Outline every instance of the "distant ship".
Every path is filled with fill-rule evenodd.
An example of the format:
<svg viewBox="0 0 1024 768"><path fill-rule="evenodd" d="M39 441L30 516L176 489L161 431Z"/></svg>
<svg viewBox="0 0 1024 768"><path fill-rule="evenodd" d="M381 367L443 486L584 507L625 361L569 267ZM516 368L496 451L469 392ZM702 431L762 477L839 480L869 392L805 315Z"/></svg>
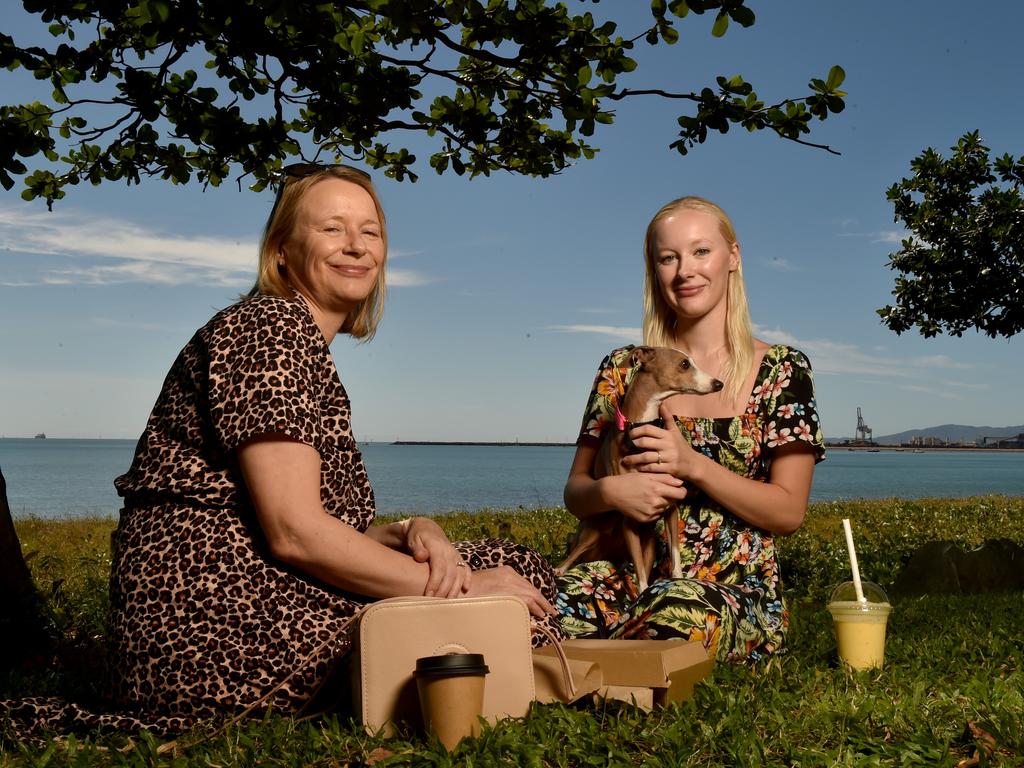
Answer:
<svg viewBox="0 0 1024 768"><path fill-rule="evenodd" d="M46 438L46 434L44 433L39 433L34 436L37 439L44 439Z"/></svg>

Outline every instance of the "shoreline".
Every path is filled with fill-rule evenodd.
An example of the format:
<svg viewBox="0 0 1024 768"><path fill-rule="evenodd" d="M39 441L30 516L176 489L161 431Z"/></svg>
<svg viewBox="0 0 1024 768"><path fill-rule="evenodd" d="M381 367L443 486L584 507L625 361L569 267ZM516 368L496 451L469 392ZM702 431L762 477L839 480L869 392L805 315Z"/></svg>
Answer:
<svg viewBox="0 0 1024 768"><path fill-rule="evenodd" d="M1024 447L934 446L886 445L888 444L862 445L842 443L831 443L826 441L825 448L830 451L891 452L969 452L992 453L1024 453ZM504 441L442 440L359 440L358 445L431 446L505 447L540 447L571 448L576 446L577 442L510 440ZM107 442L136 443L138 438L105 438L101 437L81 438L44 438L0 436L0 442L20 442L40 444L70 442Z"/></svg>
<svg viewBox="0 0 1024 768"><path fill-rule="evenodd" d="M883 445L857 445L835 444L825 443L826 450L839 450L875 452L971 452L994 453L1019 453L1024 452L1024 448L989 448L965 446L905 446Z"/></svg>
<svg viewBox="0 0 1024 768"><path fill-rule="evenodd" d="M389 445L414 446L473 446L496 447L519 446L542 447L574 447L576 443L562 442L517 441L433 441L398 440L382 443Z"/></svg>

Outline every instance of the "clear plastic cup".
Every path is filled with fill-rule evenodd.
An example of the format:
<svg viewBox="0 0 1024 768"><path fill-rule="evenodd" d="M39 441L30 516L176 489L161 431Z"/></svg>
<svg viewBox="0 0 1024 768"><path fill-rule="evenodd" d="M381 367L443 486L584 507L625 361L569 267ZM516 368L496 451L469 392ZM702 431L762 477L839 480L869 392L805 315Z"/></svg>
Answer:
<svg viewBox="0 0 1024 768"><path fill-rule="evenodd" d="M839 658L855 670L878 668L883 664L887 622L892 607L884 590L877 584L867 581L861 583L865 602L858 601L853 581L846 581L834 589L827 607L833 619Z"/></svg>

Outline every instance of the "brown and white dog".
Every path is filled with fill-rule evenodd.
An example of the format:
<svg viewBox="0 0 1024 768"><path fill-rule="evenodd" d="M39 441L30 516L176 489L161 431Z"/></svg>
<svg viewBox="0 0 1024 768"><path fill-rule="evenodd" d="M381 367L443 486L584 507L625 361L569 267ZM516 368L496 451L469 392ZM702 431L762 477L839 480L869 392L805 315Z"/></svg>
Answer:
<svg viewBox="0 0 1024 768"><path fill-rule="evenodd" d="M632 351L634 365L639 365L617 413L617 422L607 431L596 456L593 470L595 479L625 472L620 461L625 455L639 451L628 437L629 430L639 425L658 421L661 402L675 394L709 394L723 389L722 382L699 370L688 356L672 348L641 346ZM614 511L589 516L580 522L569 554L555 570L560 575L578 562L601 560L621 561L627 556L631 558L635 568L639 591L646 589L654 558L655 542L654 523L640 523ZM681 577L678 535L678 508L671 504L664 516L667 530L673 577Z"/></svg>

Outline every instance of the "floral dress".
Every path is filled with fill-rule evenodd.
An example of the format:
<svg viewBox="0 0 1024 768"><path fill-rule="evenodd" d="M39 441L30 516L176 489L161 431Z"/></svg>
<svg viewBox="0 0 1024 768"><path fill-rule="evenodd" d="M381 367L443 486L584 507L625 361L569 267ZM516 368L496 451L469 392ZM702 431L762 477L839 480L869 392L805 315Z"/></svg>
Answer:
<svg viewBox="0 0 1024 768"><path fill-rule="evenodd" d="M710 654L721 660L757 660L783 647L788 624L773 536L730 513L701 489L692 488L680 507L679 539L683 578L673 579L662 525L653 575L647 590L638 595L632 563L594 562L577 565L559 579L557 605L565 631L575 637L596 636L649 639L679 637L701 641ZM692 447L733 472L766 483L775 448L802 440L818 462L824 458L824 445L816 407L810 363L803 353L784 345L774 345L765 353L743 414L724 418L676 418L676 425ZM601 364L585 412L579 442L598 439L614 422L620 380L627 386L636 371L630 360L631 346L613 350Z"/></svg>

